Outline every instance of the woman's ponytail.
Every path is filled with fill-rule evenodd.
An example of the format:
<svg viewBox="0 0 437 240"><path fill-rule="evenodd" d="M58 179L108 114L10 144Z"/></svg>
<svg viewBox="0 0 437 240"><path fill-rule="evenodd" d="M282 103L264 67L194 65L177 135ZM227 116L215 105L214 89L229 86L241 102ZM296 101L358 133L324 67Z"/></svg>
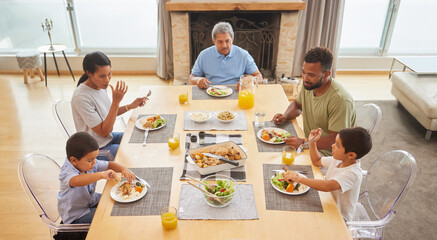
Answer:
<svg viewBox="0 0 437 240"><path fill-rule="evenodd" d="M78 86L87 80L90 77L87 75L87 71L92 74L94 74L97 69L97 66L111 66L111 62L107 56L103 53L98 51L90 53L88 53L84 58L83 63L83 67L84 73L79 80L77 86Z"/></svg>

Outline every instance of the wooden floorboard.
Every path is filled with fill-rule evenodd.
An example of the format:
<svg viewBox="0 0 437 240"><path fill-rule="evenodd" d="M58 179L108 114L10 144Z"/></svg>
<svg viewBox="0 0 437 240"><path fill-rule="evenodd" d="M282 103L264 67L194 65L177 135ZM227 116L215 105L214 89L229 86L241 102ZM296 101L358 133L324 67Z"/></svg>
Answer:
<svg viewBox="0 0 437 240"><path fill-rule="evenodd" d="M23 83L23 76L18 74L0 74L0 161L1 165L0 172L0 225L2 229L0 233L0 239L49 239L49 230L39 218L21 187L17 175L17 166L22 157L30 153L40 153L45 154L57 160L61 165L65 157L65 145L66 137L55 121L52 111L52 104L58 99L70 99L77 84L66 74L61 76L49 75L48 88L38 78L30 79L27 85ZM385 100L394 99L390 92L391 84L386 74L351 74L338 74L337 80L343 84L351 93L356 100ZM129 90L121 104L128 103L137 97L139 86L144 85L172 85L171 81L162 80L153 75L114 75L112 81L123 79L128 83Z"/></svg>

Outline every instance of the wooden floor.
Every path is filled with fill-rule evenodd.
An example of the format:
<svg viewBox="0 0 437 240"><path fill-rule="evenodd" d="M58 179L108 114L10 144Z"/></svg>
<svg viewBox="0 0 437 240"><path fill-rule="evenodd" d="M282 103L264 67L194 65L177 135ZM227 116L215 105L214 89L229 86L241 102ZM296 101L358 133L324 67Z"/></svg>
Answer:
<svg viewBox="0 0 437 240"><path fill-rule="evenodd" d="M65 157L65 143L66 139L61 129L57 124L52 113L52 104L58 99L70 99L77 84L66 74L60 77L53 75L49 76L48 88L36 78L30 79L28 85L23 84L23 75L12 75L0 74L0 162L0 225L2 229L0 233L0 239L49 239L49 230L39 218L22 189L17 176L17 166L22 157L30 153L41 153L56 159L61 165ZM390 92L391 83L388 79L388 74L338 74L336 79L344 85L351 93L355 100L389 100L394 99ZM137 97L138 93L137 89L142 85L172 85L172 82L161 80L156 76L146 75L126 75L120 76L114 75L113 81L122 79L128 83L129 90L121 104L128 103Z"/></svg>

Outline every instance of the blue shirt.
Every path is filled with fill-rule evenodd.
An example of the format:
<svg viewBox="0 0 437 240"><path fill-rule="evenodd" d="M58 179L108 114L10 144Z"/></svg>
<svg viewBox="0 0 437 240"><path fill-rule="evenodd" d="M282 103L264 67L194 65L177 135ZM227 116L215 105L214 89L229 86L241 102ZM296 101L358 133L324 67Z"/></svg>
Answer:
<svg viewBox="0 0 437 240"><path fill-rule="evenodd" d="M60 184L60 190L58 194L58 211L64 224L68 224L90 212L90 207L97 205L100 199L99 195L95 194L96 182L86 186L78 187L71 187L69 184L70 179L73 177L81 174L78 169L75 168L67 158L63 165L59 176ZM85 173L93 173L107 170L109 162L105 161L96 160L96 163L92 170Z"/></svg>
<svg viewBox="0 0 437 240"><path fill-rule="evenodd" d="M247 51L235 45L232 45L230 53L226 56L219 53L215 45L201 51L193 67L191 74L198 77L206 77L210 81L212 85L236 85L238 82L241 75L248 74L252 74L258 70L253 58Z"/></svg>

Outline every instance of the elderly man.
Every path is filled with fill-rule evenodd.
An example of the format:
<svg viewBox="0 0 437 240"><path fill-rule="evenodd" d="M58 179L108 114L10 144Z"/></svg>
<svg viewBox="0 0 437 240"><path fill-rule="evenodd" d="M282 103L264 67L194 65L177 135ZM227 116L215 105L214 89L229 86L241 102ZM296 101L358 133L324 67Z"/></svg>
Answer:
<svg viewBox="0 0 437 240"><path fill-rule="evenodd" d="M284 114L276 114L273 118L274 124L279 124L288 120L294 119L302 113L303 117L304 131L305 136L309 136L311 130L319 128L323 129L323 135L317 143L318 148L323 155L331 155L331 146L334 144L336 136L340 130L355 126L356 120L356 114L353 100L350 94L337 82L332 79L331 74L331 69L333 58L332 53L326 48L317 47L308 51L305 56L302 71L303 87L295 101L290 104ZM307 139L302 139L295 136L285 139L286 143L296 148L303 143L304 147L308 147Z"/></svg>
<svg viewBox="0 0 437 240"><path fill-rule="evenodd" d="M234 33L231 25L226 22L219 22L214 27L212 33L212 40L215 45L203 50L199 55L194 65L189 80L189 84L196 85L200 88L207 88L208 84L219 85L237 85L241 75L248 74L257 77L258 82L262 82L262 76L250 54L245 50L237 46L233 45Z"/></svg>

